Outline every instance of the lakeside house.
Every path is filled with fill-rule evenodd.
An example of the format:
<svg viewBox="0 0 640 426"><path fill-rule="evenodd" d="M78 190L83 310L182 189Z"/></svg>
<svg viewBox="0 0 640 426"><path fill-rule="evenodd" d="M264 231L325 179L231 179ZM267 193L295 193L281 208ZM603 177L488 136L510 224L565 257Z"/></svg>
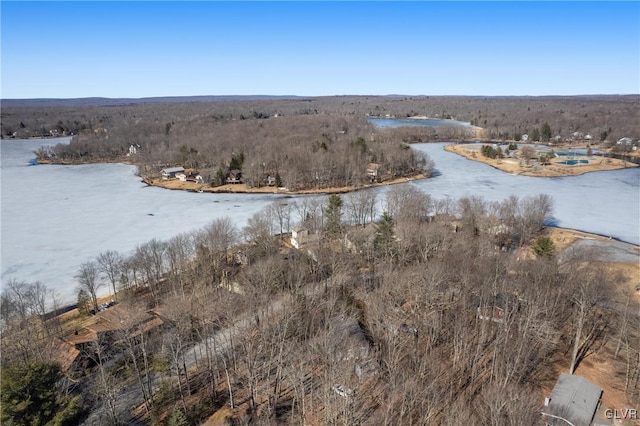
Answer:
<svg viewBox="0 0 640 426"><path fill-rule="evenodd" d="M305 243L305 242L309 240L309 230L305 228L301 227L295 227L292 229L290 242L293 247L300 250L301 245Z"/></svg>
<svg viewBox="0 0 640 426"><path fill-rule="evenodd" d="M125 307L117 305L100 312L93 317L93 322L77 330L74 334L63 339L56 337L51 341L49 354L51 359L60 363L63 372L82 370L94 362L96 358L96 344L105 345L105 356L117 356L113 351L113 347L124 339L131 339L137 345L139 341L139 335L143 333L147 335L167 325L165 321L158 312L153 310L141 312L131 311Z"/></svg>
<svg viewBox="0 0 640 426"><path fill-rule="evenodd" d="M343 243L347 251L351 253L357 253L361 254L374 251L374 244L378 231L378 226L374 223L369 223L362 227L355 227L350 229L343 237Z"/></svg>
<svg viewBox="0 0 640 426"><path fill-rule="evenodd" d="M379 174L380 164L372 162L368 164L366 171L367 176L368 176L370 181L372 182L376 180L377 179Z"/></svg>
<svg viewBox="0 0 640 426"><path fill-rule="evenodd" d="M162 179L166 179L175 178L177 173L184 173L185 169L182 167L173 167L171 168L166 168L161 170L161 173Z"/></svg>
<svg viewBox="0 0 640 426"><path fill-rule="evenodd" d="M242 172L239 170L232 170L228 172L226 179L226 183L229 184L239 184L243 183L242 176Z"/></svg>
<svg viewBox="0 0 640 426"><path fill-rule="evenodd" d="M175 173L175 178L182 182L190 182L198 184L203 184L204 180L197 170L187 170L189 171L179 172Z"/></svg>
<svg viewBox="0 0 640 426"><path fill-rule="evenodd" d="M203 178L200 174L198 170L189 170L185 172L185 181L194 183L201 184L204 182Z"/></svg>
<svg viewBox="0 0 640 426"><path fill-rule="evenodd" d="M585 378L580 376L563 373L559 378L554 387L549 397L545 398L544 406L542 412L543 418L547 426L564 425L582 425L587 426L592 425L597 411L601 402L602 393L602 389Z"/></svg>
<svg viewBox="0 0 640 426"><path fill-rule="evenodd" d="M133 156L131 155L136 155L137 153L138 148L140 148L140 145L136 144L136 145L131 144L128 151L129 152L125 155L128 157Z"/></svg>
<svg viewBox="0 0 640 426"><path fill-rule="evenodd" d="M585 137L584 133L576 131L571 134L571 141L576 142L580 142L584 141Z"/></svg>
<svg viewBox="0 0 640 426"><path fill-rule="evenodd" d="M86 361L83 365L83 357L81 357L81 351L76 344L73 343L58 337L53 337L45 349L45 353L48 359L54 360L59 363L61 371L64 373L71 372L83 369L86 365Z"/></svg>
<svg viewBox="0 0 640 426"><path fill-rule="evenodd" d="M629 146L633 144L633 140L631 138L627 137L623 137L616 142L616 145Z"/></svg>

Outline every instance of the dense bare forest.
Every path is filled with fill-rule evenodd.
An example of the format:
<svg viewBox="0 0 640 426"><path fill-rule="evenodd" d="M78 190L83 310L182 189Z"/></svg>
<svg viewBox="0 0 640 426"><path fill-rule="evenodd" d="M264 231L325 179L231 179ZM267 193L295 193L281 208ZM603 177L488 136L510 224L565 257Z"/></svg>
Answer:
<svg viewBox="0 0 640 426"><path fill-rule="evenodd" d="M477 197L437 200L412 187L396 186L378 204L374 193L363 191L348 195L282 200L253 216L244 229L237 229L230 219L218 219L202 230L163 241L153 240L141 245L131 255L105 252L78 270L79 308L86 318L102 321L83 330L42 314L48 293L42 283L12 282L2 294L3 416L34 416L35 410L10 401L21 401L19 373L24 365L55 369L36 383L58 380L60 389L47 397L60 413L59 424L88 415L87 424L200 424L212 414L211 424L390 424L511 425L538 424L543 397L561 372L575 370L592 357L606 357L613 366L615 383L633 407L640 401L640 332L637 302L622 284L624 277L596 260L595 253L570 249L559 252L539 234L544 220L553 213L552 200L546 195L489 202ZM57 338L80 342L81 351L62 370L45 362L60 356ZM116 306L99 307L95 294L101 285L118 289ZM382 220L374 222L377 205L383 205ZM295 235L281 232L294 226Z"/></svg>
<svg viewBox="0 0 640 426"><path fill-rule="evenodd" d="M38 134L47 134L53 129L76 131L104 126L110 129L122 125L157 123L162 131L165 125L174 121L187 121L198 118L221 119L264 118L276 115L299 115L330 114L364 116L391 116L399 118L422 115L434 118L452 118L486 128L492 138L507 138L531 132L548 122L553 134L569 139L574 131L592 135L595 140L606 139L613 142L623 137L640 138L640 95L594 95L590 96L496 97L400 96L350 96L294 98L222 97L160 98L119 100L115 99L63 100L2 100L2 138L17 132L18 137L26 137Z"/></svg>
<svg viewBox="0 0 640 426"><path fill-rule="evenodd" d="M3 101L1 131L3 137L75 135L70 145L39 151L38 157L73 162L100 161L123 161L133 145L137 154L125 158L139 166L141 174L156 174L166 165L198 169L206 182L215 185L222 184L230 170L240 170L248 186L263 186L268 177L277 178L279 184L294 190L359 185L372 177L366 170L372 162L379 168L373 178L382 180L430 172L431 164L406 147L407 143L435 140L467 139L476 137L466 130L451 128L431 129L427 128L377 129L366 120L367 116L392 117L425 116L466 121L483 128L486 138L519 140L522 134L542 135L531 140L585 140L613 145L621 137L640 138L639 96L532 97L395 97L359 96L276 99L223 99L194 98L195 102L183 102L188 99L128 100L128 104L116 100L70 101L28 101Z"/></svg>

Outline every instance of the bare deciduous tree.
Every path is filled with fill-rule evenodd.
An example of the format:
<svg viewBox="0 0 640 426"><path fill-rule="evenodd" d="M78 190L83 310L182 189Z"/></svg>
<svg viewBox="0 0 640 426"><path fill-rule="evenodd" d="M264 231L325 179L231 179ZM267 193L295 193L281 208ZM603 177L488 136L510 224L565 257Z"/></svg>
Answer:
<svg viewBox="0 0 640 426"><path fill-rule="evenodd" d="M355 225L362 226L375 220L377 215L376 206L376 196L375 192L368 190L362 190L350 194L345 197L345 206L351 220L351 223Z"/></svg>
<svg viewBox="0 0 640 426"><path fill-rule="evenodd" d="M271 253L275 247L275 241L273 235L273 218L271 210L267 207L253 215L247 222L247 224L243 231L247 241L253 243L257 249L259 255L265 255Z"/></svg>
<svg viewBox="0 0 640 426"><path fill-rule="evenodd" d="M96 259L97 264L99 271L103 273L107 278L112 288L114 298L117 300L117 290L116 285L119 279L122 268L123 259L121 254L113 250L109 250L99 254Z"/></svg>
<svg viewBox="0 0 640 426"><path fill-rule="evenodd" d="M386 209L395 219L399 223L406 223L417 224L422 221L426 220L431 210L433 204L430 195L413 186L403 186L399 185L391 188L386 195Z"/></svg>
<svg viewBox="0 0 640 426"><path fill-rule="evenodd" d="M102 285L102 283L99 278L99 272L97 264L93 261L88 261L81 265L76 277L80 285L80 288L85 290L90 295L94 313L98 313L97 293Z"/></svg>

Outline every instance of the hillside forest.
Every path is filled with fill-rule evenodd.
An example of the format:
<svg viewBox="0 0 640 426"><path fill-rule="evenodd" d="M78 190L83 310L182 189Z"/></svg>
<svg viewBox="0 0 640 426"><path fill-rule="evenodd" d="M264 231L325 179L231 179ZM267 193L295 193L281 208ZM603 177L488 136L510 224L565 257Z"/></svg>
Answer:
<svg viewBox="0 0 640 426"><path fill-rule="evenodd" d="M228 218L216 219L203 229L165 241L151 240L129 254L106 252L81 266L77 274L78 309L63 315L46 315L45 302L52 299L45 283L11 282L2 294L2 424L142 424L161 425L222 424L449 425L538 425L542 402L561 372L578 372L593 359L606 360L613 372L610 381L632 407L640 402L640 340L638 306L620 272L597 260L597 253L571 248L560 251L542 234L543 224L553 213L553 201L547 194L490 202L474 196L457 200L435 199L411 186L393 186L381 200L371 191L279 201L254 215L242 230ZM102 285L117 290L112 305L101 307L95 293ZM60 342L84 342L72 360L61 359ZM30 386L49 389L38 402L31 400L24 379L29 371Z"/></svg>

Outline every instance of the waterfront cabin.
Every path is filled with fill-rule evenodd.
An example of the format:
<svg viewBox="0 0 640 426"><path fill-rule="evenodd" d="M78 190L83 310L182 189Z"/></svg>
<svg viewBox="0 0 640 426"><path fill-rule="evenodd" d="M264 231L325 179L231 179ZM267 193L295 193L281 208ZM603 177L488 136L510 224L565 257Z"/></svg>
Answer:
<svg viewBox="0 0 640 426"><path fill-rule="evenodd" d="M161 170L162 179L166 179L175 178L177 173L184 173L185 169L182 167L174 167L170 168L166 168Z"/></svg>
<svg viewBox="0 0 640 426"><path fill-rule="evenodd" d="M242 178L242 172L239 170L232 170L227 174L226 183L229 184L238 184L243 183Z"/></svg>
<svg viewBox="0 0 640 426"><path fill-rule="evenodd" d="M370 182L371 182L375 181L378 177L379 176L380 164L371 162L373 163L368 164L366 171L366 173L369 178Z"/></svg>
<svg viewBox="0 0 640 426"><path fill-rule="evenodd" d="M198 184L203 184L204 180L197 170L191 170L186 172L185 179L186 182L190 182Z"/></svg>

